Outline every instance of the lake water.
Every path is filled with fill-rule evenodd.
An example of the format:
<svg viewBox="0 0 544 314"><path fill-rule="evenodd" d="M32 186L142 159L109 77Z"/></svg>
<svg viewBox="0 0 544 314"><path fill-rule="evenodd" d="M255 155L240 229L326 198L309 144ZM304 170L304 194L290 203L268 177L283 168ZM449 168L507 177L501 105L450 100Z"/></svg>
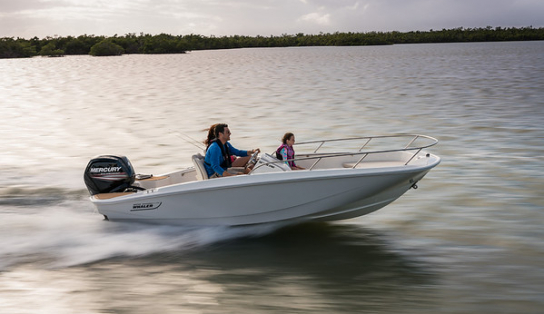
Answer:
<svg viewBox="0 0 544 314"><path fill-rule="evenodd" d="M544 179L544 42L401 45L373 47L319 47L201 51L178 55L131 55L97 58L86 56L0 60L0 149L0 313L478 313L542 313L544 306ZM228 122L233 133L231 142L240 149L259 147L265 151L275 150L284 132L295 132L298 141L330 138L417 132L438 138L441 142L430 150L444 159L418 185L394 203L370 215L338 223L312 224L282 228L273 225L242 228L190 228L106 222L93 208L83 182L83 169L93 156L104 153L123 154L131 160L137 172L158 174L191 165L190 156L199 150L181 137L204 138L206 127L215 122Z"/></svg>

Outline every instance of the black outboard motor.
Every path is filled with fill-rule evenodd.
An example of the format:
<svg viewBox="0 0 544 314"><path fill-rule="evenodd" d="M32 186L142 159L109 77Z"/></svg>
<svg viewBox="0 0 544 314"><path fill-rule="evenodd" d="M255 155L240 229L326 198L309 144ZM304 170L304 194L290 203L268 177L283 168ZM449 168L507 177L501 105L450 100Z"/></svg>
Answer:
<svg viewBox="0 0 544 314"><path fill-rule="evenodd" d="M86 185L91 195L102 193L122 192L131 187L135 180L135 172L128 158L124 156L106 155L102 155L94 158L89 162L85 170L84 179Z"/></svg>

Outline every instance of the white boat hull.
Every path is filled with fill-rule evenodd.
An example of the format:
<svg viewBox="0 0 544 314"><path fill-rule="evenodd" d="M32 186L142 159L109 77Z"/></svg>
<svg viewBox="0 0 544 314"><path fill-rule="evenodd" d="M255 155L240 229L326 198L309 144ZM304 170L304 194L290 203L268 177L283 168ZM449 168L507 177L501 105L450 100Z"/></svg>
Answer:
<svg viewBox="0 0 544 314"><path fill-rule="evenodd" d="M330 221L348 219L368 214L381 208L397 199L418 182L426 173L440 162L440 157L428 155L408 165L399 165L388 167L368 167L348 169L331 169L266 173L198 181L192 181L160 187L109 199L100 199L95 196L90 197L100 213L113 221L134 221L150 223L182 225L245 225L277 222ZM195 176L194 170L187 170L173 175Z"/></svg>

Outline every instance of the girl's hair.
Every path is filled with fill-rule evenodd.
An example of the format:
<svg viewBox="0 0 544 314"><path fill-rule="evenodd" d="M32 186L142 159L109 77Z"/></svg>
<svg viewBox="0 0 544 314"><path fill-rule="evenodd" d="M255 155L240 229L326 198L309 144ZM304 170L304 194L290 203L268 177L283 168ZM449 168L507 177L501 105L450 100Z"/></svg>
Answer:
<svg viewBox="0 0 544 314"><path fill-rule="evenodd" d="M294 137L294 134L290 132L286 133L285 133L282 139L282 143L285 144L286 144L287 140L289 140L293 135Z"/></svg>

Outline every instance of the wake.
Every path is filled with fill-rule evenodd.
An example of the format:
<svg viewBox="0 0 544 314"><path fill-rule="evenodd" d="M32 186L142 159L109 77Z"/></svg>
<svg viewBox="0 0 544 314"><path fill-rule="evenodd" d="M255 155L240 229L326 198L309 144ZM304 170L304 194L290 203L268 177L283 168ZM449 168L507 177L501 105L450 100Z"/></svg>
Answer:
<svg viewBox="0 0 544 314"><path fill-rule="evenodd" d="M86 264L115 257L136 257L165 252L181 252L206 246L215 243L243 237L258 237L272 232L283 226L278 224L274 225L243 227L186 227L114 222L104 221L101 216L89 209L77 210L57 206L38 211L27 212L15 211L3 212L0 224L0 270L28 263L40 268L62 268Z"/></svg>

